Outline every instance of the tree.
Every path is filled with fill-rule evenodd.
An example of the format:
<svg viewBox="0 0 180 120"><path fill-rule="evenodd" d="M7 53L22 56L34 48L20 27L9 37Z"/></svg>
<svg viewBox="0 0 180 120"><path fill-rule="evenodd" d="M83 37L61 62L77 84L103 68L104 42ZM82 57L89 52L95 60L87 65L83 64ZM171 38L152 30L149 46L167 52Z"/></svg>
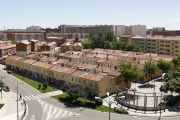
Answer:
<svg viewBox="0 0 180 120"><path fill-rule="evenodd" d="M88 98L93 99L97 96L98 96L99 91L97 87L93 87L91 85L88 89L88 93L87 91L86 94L88 97Z"/></svg>
<svg viewBox="0 0 180 120"><path fill-rule="evenodd" d="M107 41L105 41L104 44L104 48L107 49L111 49L111 42Z"/></svg>
<svg viewBox="0 0 180 120"><path fill-rule="evenodd" d="M147 63L145 60L144 70L143 68L144 73L146 73L146 78L148 74L150 78L150 75L152 80L152 75L155 74L156 69L157 69L155 61L152 60L152 58L150 58Z"/></svg>
<svg viewBox="0 0 180 120"><path fill-rule="evenodd" d="M41 87L41 83L38 84L39 90Z"/></svg>
<svg viewBox="0 0 180 120"><path fill-rule="evenodd" d="M80 86L79 85L71 84L70 85L70 86L68 90L67 89L67 93L74 99L77 100L79 96L80 97L84 97L85 95L84 89Z"/></svg>
<svg viewBox="0 0 180 120"><path fill-rule="evenodd" d="M159 58L157 62L157 65L160 70L161 68L161 70L166 72L170 70L173 66L173 62L171 61L165 61L164 59L160 58Z"/></svg>
<svg viewBox="0 0 180 120"><path fill-rule="evenodd" d="M179 67L180 63L180 52L178 57L175 57L174 55L173 62L176 67Z"/></svg>
<svg viewBox="0 0 180 120"><path fill-rule="evenodd" d="M44 91L47 89L48 85L48 84L49 83L45 82L43 84L44 89L43 87Z"/></svg>
<svg viewBox="0 0 180 120"><path fill-rule="evenodd" d="M168 73L164 76L164 80L165 84L160 87L160 91L162 91L166 93L169 91L170 91L172 95L173 92L180 93L180 69L179 68L176 70Z"/></svg>
<svg viewBox="0 0 180 120"><path fill-rule="evenodd" d="M83 43L84 50L85 49L87 49L91 48L92 43L88 40L85 40Z"/></svg>
<svg viewBox="0 0 180 120"><path fill-rule="evenodd" d="M78 37L76 37L73 43L80 42Z"/></svg>
<svg viewBox="0 0 180 120"><path fill-rule="evenodd" d="M125 46L125 50L128 51L132 51L141 52L141 48L138 46L134 44L128 44Z"/></svg>
<svg viewBox="0 0 180 120"><path fill-rule="evenodd" d="M117 65L118 69L118 73L119 71L124 79L123 81L125 82L126 86L128 86L128 83L134 80L137 80L145 74L139 69L137 64L134 64L130 61L126 63L125 61L122 61Z"/></svg>

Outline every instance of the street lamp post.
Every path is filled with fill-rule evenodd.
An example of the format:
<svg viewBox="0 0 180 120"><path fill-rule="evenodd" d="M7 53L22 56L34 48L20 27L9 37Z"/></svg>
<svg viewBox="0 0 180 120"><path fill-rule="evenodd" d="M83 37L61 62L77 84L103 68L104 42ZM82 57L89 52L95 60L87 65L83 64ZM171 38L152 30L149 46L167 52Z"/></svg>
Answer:
<svg viewBox="0 0 180 120"><path fill-rule="evenodd" d="M106 100L99 97L95 97L96 100L101 100L99 99L105 100L109 106L109 120L110 120L110 108L112 103L114 103L114 101L110 101L109 94L108 92L106 93L109 99L109 102L107 102Z"/></svg>
<svg viewBox="0 0 180 120"><path fill-rule="evenodd" d="M3 98L2 93L2 88L3 86L2 85L4 84L1 84L1 100ZM2 78L6 78L6 76L2 76L1 74L1 79L2 83L3 83Z"/></svg>
<svg viewBox="0 0 180 120"><path fill-rule="evenodd" d="M19 115L18 114L18 84L24 84L22 83L17 83L17 120L18 120Z"/></svg>
<svg viewBox="0 0 180 120"><path fill-rule="evenodd" d="M153 75L155 75L154 84L154 94L155 92L155 84L156 74Z"/></svg>

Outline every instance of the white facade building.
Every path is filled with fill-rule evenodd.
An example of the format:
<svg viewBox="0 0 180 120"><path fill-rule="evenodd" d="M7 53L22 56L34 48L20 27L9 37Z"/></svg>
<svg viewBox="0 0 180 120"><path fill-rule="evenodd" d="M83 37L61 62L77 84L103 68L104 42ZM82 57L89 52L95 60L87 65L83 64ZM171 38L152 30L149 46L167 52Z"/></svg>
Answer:
<svg viewBox="0 0 180 120"><path fill-rule="evenodd" d="M29 26L31 27L27 27L26 30L40 30L42 28L39 26Z"/></svg>
<svg viewBox="0 0 180 120"><path fill-rule="evenodd" d="M146 26L144 25L136 25L132 26L132 34L133 36L140 35L146 36Z"/></svg>

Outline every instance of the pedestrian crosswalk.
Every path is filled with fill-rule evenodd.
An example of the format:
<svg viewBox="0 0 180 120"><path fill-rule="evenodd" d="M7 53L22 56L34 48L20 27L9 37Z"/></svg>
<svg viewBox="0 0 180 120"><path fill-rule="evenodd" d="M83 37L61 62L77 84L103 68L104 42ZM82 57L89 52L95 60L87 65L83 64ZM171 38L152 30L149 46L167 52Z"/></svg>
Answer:
<svg viewBox="0 0 180 120"><path fill-rule="evenodd" d="M80 115L80 114L69 111L59 108L56 106L51 105L40 100L38 100L42 106L43 109L44 107L43 120L52 120L60 118L70 116L68 117L72 117Z"/></svg>
<svg viewBox="0 0 180 120"><path fill-rule="evenodd" d="M35 95L23 96L22 98L26 101L32 100L36 100L44 98L48 98L50 97L44 94L37 94Z"/></svg>

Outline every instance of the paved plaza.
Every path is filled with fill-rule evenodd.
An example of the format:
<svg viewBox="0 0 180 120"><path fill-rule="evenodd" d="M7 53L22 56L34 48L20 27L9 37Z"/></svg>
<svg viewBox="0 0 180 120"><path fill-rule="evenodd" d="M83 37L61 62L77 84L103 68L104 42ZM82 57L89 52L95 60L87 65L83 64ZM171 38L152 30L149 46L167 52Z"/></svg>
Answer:
<svg viewBox="0 0 180 120"><path fill-rule="evenodd" d="M156 94L156 96L160 96L158 98L158 102L160 102L161 98L161 93L159 89L161 85L162 84L164 83L161 77L156 79L155 79L148 82L141 84L143 83L132 83L131 88L133 90L135 89L137 93L135 94L138 95L145 95L145 93L147 93L146 96L151 96L153 97L148 97L147 102L147 106L149 107L153 107L155 102L154 103L154 99L153 95ZM111 105L112 108L116 107L120 107L127 110L128 111L130 115L145 116L159 116L160 111L157 111L157 113L154 111L143 111L132 109L128 109L128 108L123 106L119 104L115 101L116 102ZM180 115L179 113L180 109L176 108L174 108L168 107L165 112L163 110L162 112L162 116L169 116ZM138 100L138 104L139 106L143 106L144 104L144 97L140 97ZM116 94L114 94L109 97L103 98L108 101L109 101L110 98L110 101L114 101ZM170 92L166 93L163 93L162 91L162 96L167 95L167 96L172 94ZM108 106L108 104L104 101L103 100L103 105ZM131 91L128 93L133 94L134 94L134 91ZM130 104L133 104L133 100L132 101L131 99ZM177 93L173 93L174 96L179 94L177 94ZM178 105L177 107L179 107ZM142 93L144 94L141 94Z"/></svg>

